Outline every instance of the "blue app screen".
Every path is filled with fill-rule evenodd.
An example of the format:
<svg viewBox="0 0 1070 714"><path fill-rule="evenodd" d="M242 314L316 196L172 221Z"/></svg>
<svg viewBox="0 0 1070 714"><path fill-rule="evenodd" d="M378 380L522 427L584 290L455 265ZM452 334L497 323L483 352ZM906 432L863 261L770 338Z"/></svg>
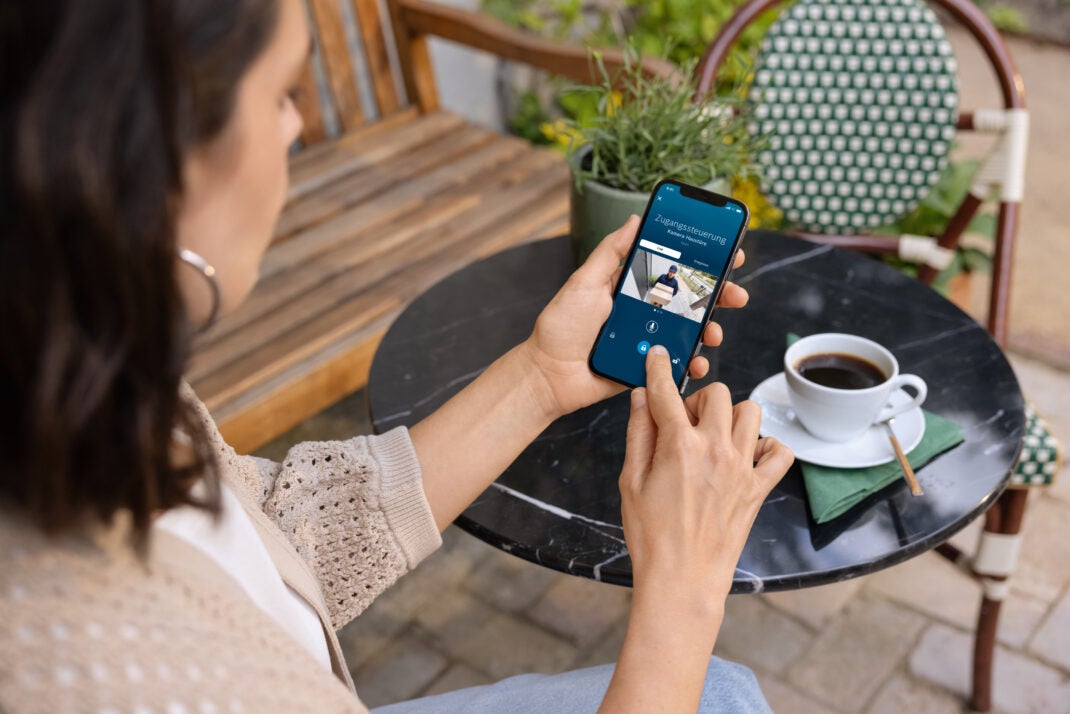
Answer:
<svg viewBox="0 0 1070 714"><path fill-rule="evenodd" d="M625 268L619 293L615 297L613 309L591 357L592 364L598 372L632 385L645 385L645 355L652 345L662 345L669 351L675 381L680 384L703 323L707 307L716 294L718 283L724 273L745 216L743 209L730 201L720 206L682 195L680 186L666 183L657 189L639 234L638 244Z"/></svg>

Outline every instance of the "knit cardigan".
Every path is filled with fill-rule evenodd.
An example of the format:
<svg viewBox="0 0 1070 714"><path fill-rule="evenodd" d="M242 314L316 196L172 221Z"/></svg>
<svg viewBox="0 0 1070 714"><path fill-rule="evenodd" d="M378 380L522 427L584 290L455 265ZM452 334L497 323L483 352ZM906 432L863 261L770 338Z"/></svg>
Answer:
<svg viewBox="0 0 1070 714"><path fill-rule="evenodd" d="M148 555L140 558L129 546L129 518L120 517L111 525L90 524L56 538L47 538L15 509L0 504L0 711L5 714L79 712L247 712L367 712L353 690L333 632L360 614L376 597L442 543L422 488L420 467L406 429L399 428L381 436L297 444L281 463L236 454L223 440L202 403L184 385L183 396L193 402L207 426L224 480L241 500L285 580L319 612L332 653L333 675L246 596L239 584L198 548L162 531L154 531Z"/></svg>

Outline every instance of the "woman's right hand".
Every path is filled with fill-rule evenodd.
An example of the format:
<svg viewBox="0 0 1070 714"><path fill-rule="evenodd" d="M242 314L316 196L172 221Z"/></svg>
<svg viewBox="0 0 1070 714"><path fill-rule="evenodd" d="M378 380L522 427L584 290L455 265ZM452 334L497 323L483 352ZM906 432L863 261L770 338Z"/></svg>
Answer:
<svg viewBox="0 0 1070 714"><path fill-rule="evenodd" d="M737 561L761 503L793 461L793 454L773 438L759 439L760 409L749 400L733 407L727 387L714 383L682 401L674 383L667 351L656 347L647 352L647 389L633 389L625 462L620 479L624 532L632 562L634 594L623 648L600 711L604 714L640 712L695 712L699 707L705 677Z"/></svg>
<svg viewBox="0 0 1070 714"><path fill-rule="evenodd" d="M633 390L625 462L620 478L624 532L630 553L636 594L651 587L659 591L671 584L674 598L689 597L721 608L731 586L735 567L761 503L792 463L793 456L786 446L770 438L759 439L761 413L757 404L748 400L733 406L727 386L716 382L682 401L673 379L668 354L655 346L647 356L647 388Z"/></svg>

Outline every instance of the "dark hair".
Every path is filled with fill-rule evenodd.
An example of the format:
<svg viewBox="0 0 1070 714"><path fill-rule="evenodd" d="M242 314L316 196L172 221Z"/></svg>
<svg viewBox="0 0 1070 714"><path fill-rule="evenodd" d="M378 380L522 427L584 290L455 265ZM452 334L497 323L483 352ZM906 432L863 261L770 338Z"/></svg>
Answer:
<svg viewBox="0 0 1070 714"><path fill-rule="evenodd" d="M0 497L29 514L46 533L64 530L89 516L109 521L120 508L132 511L135 539L142 544L154 512L186 503L217 509L218 481L205 428L179 396L180 380L188 360L195 328L189 325L176 282L175 211L181 193L182 160L192 146L216 137L231 115L240 78L271 38L277 19L276 0L37 0L0 5L0 406ZM187 433L194 446L193 463L174 464L171 446L174 429ZM208 482L208 499L195 502L187 489L197 474Z"/></svg>

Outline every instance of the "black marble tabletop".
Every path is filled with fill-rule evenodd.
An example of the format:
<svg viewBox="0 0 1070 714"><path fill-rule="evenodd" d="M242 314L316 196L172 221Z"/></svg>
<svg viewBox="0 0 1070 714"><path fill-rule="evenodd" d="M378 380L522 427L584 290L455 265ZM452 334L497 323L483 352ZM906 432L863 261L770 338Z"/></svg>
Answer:
<svg viewBox="0 0 1070 714"><path fill-rule="evenodd" d="M746 265L732 277L752 294L746 309L717 311L716 318L724 328L725 344L707 352L713 366L707 379L689 384L688 393L715 379L727 383L736 399L745 399L759 382L781 370L786 333L849 332L875 339L895 352L903 372L919 374L930 385L926 408L960 424L966 440L917 472L926 495L914 498L899 481L833 521L819 525L810 518L798 465L792 468L763 504L738 565L732 592L787 590L832 582L876 571L936 546L983 512L998 497L1020 447L1024 425L1022 396L1009 363L982 327L938 294L874 259L761 230L745 238ZM374 428L379 432L416 423L481 373L489 363L528 335L538 313L569 275L572 266L567 238L555 238L510 249L474 264L440 282L416 299L388 331L373 360L368 390ZM623 394L555 421L456 521L460 527L507 552L554 569L623 585L631 584L631 565L622 532L617 479L623 460L629 398Z"/></svg>

